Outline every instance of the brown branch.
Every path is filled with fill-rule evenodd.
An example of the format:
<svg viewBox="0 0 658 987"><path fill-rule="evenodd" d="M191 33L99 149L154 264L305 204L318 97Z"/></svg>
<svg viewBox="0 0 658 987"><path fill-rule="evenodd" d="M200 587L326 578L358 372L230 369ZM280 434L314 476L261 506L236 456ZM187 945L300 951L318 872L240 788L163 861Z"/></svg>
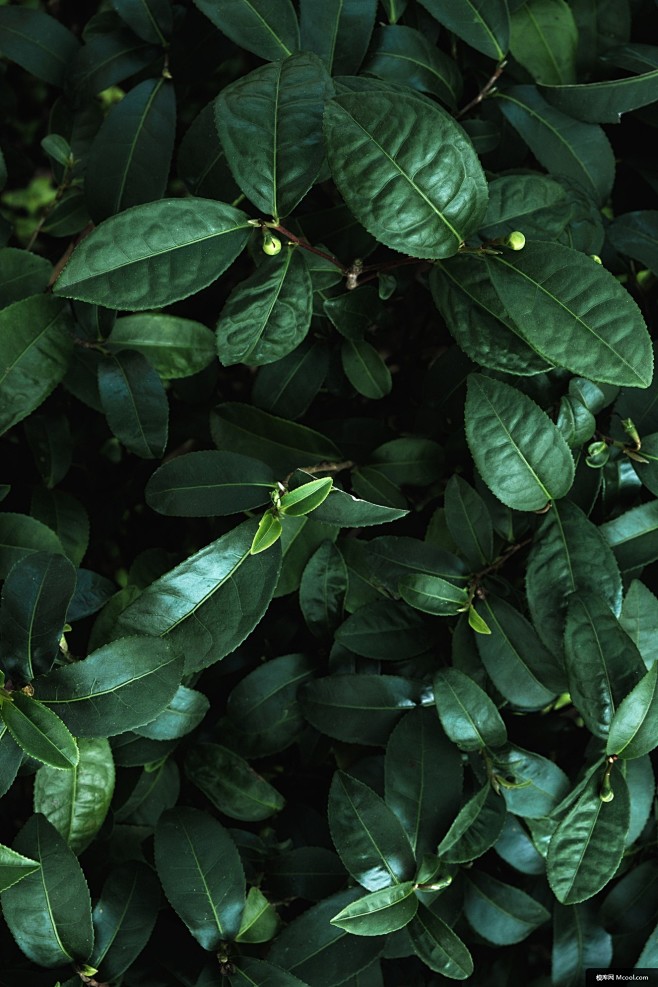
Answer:
<svg viewBox="0 0 658 987"><path fill-rule="evenodd" d="M505 59L496 66L495 71L477 95L456 114L456 119L459 119L472 109L481 103L491 92L497 81L501 75L507 63Z"/></svg>
<svg viewBox="0 0 658 987"><path fill-rule="evenodd" d="M90 222L75 239L70 242L66 250L56 263L53 270L47 287L52 287L60 275L63 269L68 262L74 249L91 233L94 228L93 222Z"/></svg>
<svg viewBox="0 0 658 987"><path fill-rule="evenodd" d="M310 245L307 241L288 230L281 225L271 226L267 227L276 231L287 237L289 241L298 245L307 251L321 257L340 269L343 274L347 273L348 269L343 263L333 256Z"/></svg>

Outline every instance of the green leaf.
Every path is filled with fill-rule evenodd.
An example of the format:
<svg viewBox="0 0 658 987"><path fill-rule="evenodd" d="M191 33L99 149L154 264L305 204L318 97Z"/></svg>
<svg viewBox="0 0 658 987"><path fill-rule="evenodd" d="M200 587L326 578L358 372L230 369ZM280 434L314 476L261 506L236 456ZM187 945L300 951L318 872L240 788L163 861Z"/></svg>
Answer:
<svg viewBox="0 0 658 987"><path fill-rule="evenodd" d="M214 100L204 107L185 132L178 149L177 166L178 174L192 195L205 197L229 202L237 198L240 192L229 170L221 143L215 126Z"/></svg>
<svg viewBox="0 0 658 987"><path fill-rule="evenodd" d="M556 903L553 909L553 943L551 977L555 987L571 987L582 980L587 968L600 967L607 968L612 959L612 937L603 927L596 910L589 904L582 903L577 905L563 906Z"/></svg>
<svg viewBox="0 0 658 987"><path fill-rule="evenodd" d="M6 247L0 250L0 308L4 307L44 291L48 285L52 270L52 266L46 259L19 249Z"/></svg>
<svg viewBox="0 0 658 987"><path fill-rule="evenodd" d="M270 61L293 54L299 48L299 30L294 9L290 0L226 0L219 6L212 0L194 0L198 9L210 19L212 23L237 45L257 55L263 59Z"/></svg>
<svg viewBox="0 0 658 987"><path fill-rule="evenodd" d="M157 871L169 902L195 938L204 949L216 951L223 941L235 938L239 930L246 898L244 871L235 845L229 834L219 822L197 809L180 807L164 812L158 823L155 834L155 859Z"/></svg>
<svg viewBox="0 0 658 987"><path fill-rule="evenodd" d="M405 602L416 609L437 616L448 616L455 615L467 609L469 601L468 591L464 588L456 585L438 576L419 574L415 573L402 578L398 585L399 592Z"/></svg>
<svg viewBox="0 0 658 987"><path fill-rule="evenodd" d="M597 203L602 204L607 198L613 185L615 173L615 162L610 144L601 127L593 124L584 124L563 113L544 100L535 87L526 85L512 87L496 95L502 112L508 121L519 133L539 162L550 174L567 176L584 188Z"/></svg>
<svg viewBox="0 0 658 987"><path fill-rule="evenodd" d="M11 698L4 701L0 709L3 720L17 744L33 758L60 770L69 770L77 765L79 757L78 747L76 741L60 718L47 707L19 691L11 693Z"/></svg>
<svg viewBox="0 0 658 987"><path fill-rule="evenodd" d="M501 796L496 794L490 784L485 784L461 809L439 845L437 852L447 863L466 863L479 857L495 844L502 830L506 816L505 802Z"/></svg>
<svg viewBox="0 0 658 987"><path fill-rule="evenodd" d="M548 816L565 796L569 787L569 779L561 768L554 762L540 755L510 744L493 752L493 766L499 777L499 787L509 812L523 818L536 819ZM511 782L511 787L505 784L506 779Z"/></svg>
<svg viewBox="0 0 658 987"><path fill-rule="evenodd" d="M398 438L380 445L370 455L369 462L394 483L401 485L410 485L427 486L439 479L444 462L444 452L440 445L432 440L421 438Z"/></svg>
<svg viewBox="0 0 658 987"><path fill-rule="evenodd" d="M322 138L322 115L325 101L334 93L330 78L320 59L309 51L262 66L223 89L215 102L215 119L222 146L235 180L243 192L261 213L278 219L292 211L316 180L324 157Z"/></svg>
<svg viewBox="0 0 658 987"><path fill-rule="evenodd" d="M57 535L64 553L74 565L80 565L88 547L90 524L86 510L76 498L58 489L50 490L40 486L33 490L31 505L32 517L49 527Z"/></svg>
<svg viewBox="0 0 658 987"><path fill-rule="evenodd" d="M470 374L468 380L468 390L466 406L466 433L470 449L480 474L489 488L504 504L517 510L538 510L545 507L547 502L564 496L570 490L574 477L573 458L562 436L542 409L530 398L506 384L478 374Z"/></svg>
<svg viewBox="0 0 658 987"><path fill-rule="evenodd" d="M273 939L279 927L279 918L274 907L257 887L251 887L248 894L237 939L238 942L258 943L267 942Z"/></svg>
<svg viewBox="0 0 658 987"><path fill-rule="evenodd" d="M398 676L357 674L353 675L334 675L307 683L300 692L300 700L304 716L316 729L329 736L350 743L385 746L392 729L404 713L418 704L420 699L418 685Z"/></svg>
<svg viewBox="0 0 658 987"><path fill-rule="evenodd" d="M603 599L594 593L579 593L571 598L568 605L564 644L569 690L573 703L594 736L605 739L608 735L612 719L621 701L640 680L645 668L639 653Z"/></svg>
<svg viewBox="0 0 658 987"><path fill-rule="evenodd" d="M68 418L62 413L53 413L47 414L37 413L31 415L24 424L25 435L32 451L37 468L47 488L52 489L65 477L72 463L73 441Z"/></svg>
<svg viewBox="0 0 658 987"><path fill-rule="evenodd" d="M180 517L212 517L242 512L270 503L270 495L276 484L275 474L268 466L252 458L228 451L206 451L183 454L160 467L150 478L145 489L145 498L150 507L162 514Z"/></svg>
<svg viewBox="0 0 658 987"><path fill-rule="evenodd" d="M485 939L497 945L508 945L522 941L536 929L551 918L549 911L532 897L516 887L499 881L483 872L471 870L468 877L464 905L465 915L474 930Z"/></svg>
<svg viewBox="0 0 658 987"><path fill-rule="evenodd" d="M359 609L346 620L337 631L335 637L336 641L354 653L366 657L387 660L401 660L421 654L431 648L432 640L425 620L404 604L389 600L378 600Z"/></svg>
<svg viewBox="0 0 658 987"><path fill-rule="evenodd" d="M83 300L107 307L137 310L159 308L199 291L217 279L232 263L246 244L250 228L245 214L229 205L211 200L190 197L182 199L167 199L133 207L103 222L79 244L54 287L55 294Z"/></svg>
<svg viewBox="0 0 658 987"><path fill-rule="evenodd" d="M526 583L528 603L533 622L539 636L553 654L559 656L563 650L563 636L568 600L571 594L591 591L601 595L616 615L621 609L621 579L615 559L603 536L604 528L598 529L575 504L564 501L554 504L537 531L528 560Z"/></svg>
<svg viewBox="0 0 658 987"><path fill-rule="evenodd" d="M45 295L35 295L6 307L0 313L0 435L32 412L44 401L65 375L72 346L72 321L67 307L61 300ZM1 8L1 15L14 8Z"/></svg>
<svg viewBox="0 0 658 987"><path fill-rule="evenodd" d="M229 984L233 987L310 987L306 983L289 973L263 960L246 956L240 956L237 963L233 964L234 972L229 975Z"/></svg>
<svg viewBox="0 0 658 987"><path fill-rule="evenodd" d="M342 527L361 527L391 522L407 515L409 511L373 503L369 501L360 499L334 486L326 500L314 513L314 520L329 524L336 524Z"/></svg>
<svg viewBox="0 0 658 987"><path fill-rule="evenodd" d="M28 858L0 843L0 893L5 891L24 878L39 869L40 865L37 861Z"/></svg>
<svg viewBox="0 0 658 987"><path fill-rule="evenodd" d="M536 82L551 86L562 86L576 81L576 51L578 40L578 29L572 12L565 0L530 0L512 14L510 53L532 76Z"/></svg>
<svg viewBox="0 0 658 987"><path fill-rule="evenodd" d="M173 14L170 0L112 0L113 5L121 17L139 37L154 45L166 45L166 39L170 37L173 27Z"/></svg>
<svg viewBox="0 0 658 987"><path fill-rule="evenodd" d="M115 770L110 746L106 738L78 740L79 762L69 771L64 772L45 765L36 773L34 793L34 810L44 815L65 840L77 856L90 844L103 823L108 811L114 790Z"/></svg>
<svg viewBox="0 0 658 987"><path fill-rule="evenodd" d="M40 10L11 5L0 9L0 54L13 61L38 78L53 85L62 86L79 46L77 39L66 27L53 17Z"/></svg>
<svg viewBox="0 0 658 987"><path fill-rule="evenodd" d="M38 680L38 698L57 714L78 737L102 737L113 736L149 722L166 706L176 692L183 670L182 656L165 641L142 636L121 638L96 650L84 660L57 669Z"/></svg>
<svg viewBox="0 0 658 987"><path fill-rule="evenodd" d="M494 556L493 545L493 528L490 515L481 497L467 482L457 475L453 475L446 485L444 502L446 523L453 539L470 566L477 568L492 561Z"/></svg>
<svg viewBox="0 0 658 987"><path fill-rule="evenodd" d="M328 821L335 847L348 872L367 890L374 891L409 880L414 871L414 859L409 841L397 817L371 788L344 772L338 772L334 775L329 794Z"/></svg>
<svg viewBox="0 0 658 987"><path fill-rule="evenodd" d="M604 887L616 872L624 852L624 839L628 828L630 811L628 789L621 772L615 770L612 781L614 797L610 802L601 801L599 790L601 782L600 774L593 775L583 791L559 824L550 841L547 862L547 874L549 883L560 904L571 905L589 899Z"/></svg>
<svg viewBox="0 0 658 987"><path fill-rule="evenodd" d="M333 481L331 477L312 480L284 493L280 499L279 509L284 516L297 517L307 515L313 511L324 502L332 489Z"/></svg>
<svg viewBox="0 0 658 987"><path fill-rule="evenodd" d="M251 544L250 549L250 554L255 555L267 550L281 538L283 528L281 520L270 510L265 513L261 518Z"/></svg>
<svg viewBox="0 0 658 987"><path fill-rule="evenodd" d="M85 199L91 217L97 223L130 207L160 199L165 190L168 178L176 127L176 101L172 83L162 78L146 80L138 84L118 103L113 106L91 145L85 176Z"/></svg>
<svg viewBox="0 0 658 987"><path fill-rule="evenodd" d="M320 847L301 847L280 854L268 864L268 875L272 890L275 894L287 897L291 896L305 898L312 901L318 901L343 887L345 880L345 870L338 856L330 850Z"/></svg>
<svg viewBox="0 0 658 987"><path fill-rule="evenodd" d="M538 172L519 175L503 175L490 182L488 207L480 233L488 239L493 239L521 229L528 240L545 240L560 237L569 221L571 209L565 185Z"/></svg>
<svg viewBox="0 0 658 987"><path fill-rule="evenodd" d="M19 768L23 759L23 751L13 739L4 722L0 722L0 797L6 794L13 783Z"/></svg>
<svg viewBox="0 0 658 987"><path fill-rule="evenodd" d="M317 638L332 633L342 621L344 600L348 584L348 573L342 554L330 541L325 541L313 554L304 568L300 584L299 597L300 608L308 628Z"/></svg>
<svg viewBox="0 0 658 987"><path fill-rule="evenodd" d="M307 337L294 351L276 362L259 369L252 391L252 399L256 406L267 412L290 419L300 418L306 411L325 381L329 367L330 359L330 350L323 342Z"/></svg>
<svg viewBox="0 0 658 987"><path fill-rule="evenodd" d="M330 0L319 7L311 0L301 0L300 9L301 49L315 52L325 63L329 72L334 75L345 75L356 74L367 51L376 15L376 0Z"/></svg>
<svg viewBox="0 0 658 987"><path fill-rule="evenodd" d="M391 933L406 926L417 912L418 900L414 893L414 882L408 881L392 887L387 887L373 892L349 904L331 919L331 923L355 935L373 936Z"/></svg>
<svg viewBox="0 0 658 987"><path fill-rule="evenodd" d="M506 255L485 258L493 285L510 317L519 325L530 346L548 361L593 380L636 387L647 387L651 382L653 364L650 340L640 310L614 276L580 252L558 244L535 241L510 258Z"/></svg>
<svg viewBox="0 0 658 987"><path fill-rule="evenodd" d="M221 363L227 367L241 362L252 367L272 363L287 355L303 342L310 326L312 311L312 285L306 264L299 250L291 247L264 262L232 292L221 313L217 327L217 348Z"/></svg>
<svg viewBox="0 0 658 987"><path fill-rule="evenodd" d="M13 566L26 557L36 552L47 552L57 554L64 554L60 540L54 532L44 524L32 517L23 514L4 513L0 515L0 578L6 578Z"/></svg>
<svg viewBox="0 0 658 987"><path fill-rule="evenodd" d="M466 237L479 226L486 210L487 193L485 179L475 152L458 124L436 105L415 96L384 92L347 93L330 101L325 112L325 130L328 158L333 177L347 204L362 225L383 244L415 257L437 259L455 254Z"/></svg>
<svg viewBox="0 0 658 987"><path fill-rule="evenodd" d="M473 679L457 668L439 670L434 677L434 697L440 720L447 735L461 750L468 751L500 746L507 741L507 732L504 723L492 701Z"/></svg>
<svg viewBox="0 0 658 987"><path fill-rule="evenodd" d="M610 726L606 750L607 754L615 754L623 758L631 758L640 757L654 749L658 744L658 665L654 665L651 669L624 698L615 711Z"/></svg>
<svg viewBox="0 0 658 987"><path fill-rule="evenodd" d="M213 743L198 743L188 751L185 763L186 775L206 796L219 811L231 818L246 821L259 821L270 817L283 808L286 802L278 791L253 770L246 760L227 748Z"/></svg>
<svg viewBox="0 0 658 987"><path fill-rule="evenodd" d="M461 797L463 773L460 754L442 731L432 709L419 708L406 714L392 731L386 750L385 773L385 801L399 819L408 837L417 860L425 853L432 853L458 811Z"/></svg>
<svg viewBox="0 0 658 987"><path fill-rule="evenodd" d="M21 684L32 682L36 675L48 671L57 656L68 608L76 583L75 569L63 555L46 552L35 552L25 557L14 566L4 582L0 610L0 661L5 672Z"/></svg>
<svg viewBox="0 0 658 987"><path fill-rule="evenodd" d="M141 458L149 459L162 458L167 443L169 410L167 398L160 377L140 353L127 350L104 359L98 366L98 384L101 403L110 427L117 438L132 452Z"/></svg>
<svg viewBox="0 0 658 987"><path fill-rule="evenodd" d="M652 500L617 516L600 527L601 534L612 549L622 571L643 567L658 558L658 500Z"/></svg>
<svg viewBox="0 0 658 987"><path fill-rule="evenodd" d="M609 225L606 230L606 235L615 250L632 258L647 266L655 274L658 270L658 211L652 210L629 212L616 217Z"/></svg>
<svg viewBox="0 0 658 987"><path fill-rule="evenodd" d="M448 6L437 0L421 0L422 4L436 20L476 50L500 62L504 59L509 47L510 31L510 22L506 0L455 0Z"/></svg>
<svg viewBox="0 0 658 987"><path fill-rule="evenodd" d="M648 588L638 580L633 580L630 585L625 596L619 621L622 627L634 642L643 659L647 669L651 669L653 665L658 659L658 601Z"/></svg>
<svg viewBox="0 0 658 987"><path fill-rule="evenodd" d="M72 67L70 79L71 85L87 96L93 96L133 75L145 69L158 55L158 49L147 43L118 22L112 31L91 34L79 52Z"/></svg>
<svg viewBox="0 0 658 987"><path fill-rule="evenodd" d="M105 980L110 981L118 979L140 953L150 937L159 910L161 895L159 883L151 867L138 861L133 860L128 863L116 865L112 868L92 913L95 935L94 949L90 957L90 964L98 969Z"/></svg>
<svg viewBox="0 0 658 987"><path fill-rule="evenodd" d="M373 400L381 399L391 392L392 384L391 374L379 352L368 341L344 339L341 345L341 358L343 369L347 378L358 393Z"/></svg>
<svg viewBox="0 0 658 987"><path fill-rule="evenodd" d="M266 463L283 476L298 467L313 465L326 461L340 461L341 453L330 439L307 427L275 416L248 405L235 402L227 402L217 406L211 414L211 430L214 442L221 449L226 449L256 458Z"/></svg>
<svg viewBox="0 0 658 987"><path fill-rule="evenodd" d="M593 123L619 123L622 114L655 102L658 97L658 68L640 75L579 85L554 85L550 83L562 81L545 79L537 80L548 84L541 87L541 92L551 104L564 113L583 121Z"/></svg>
<svg viewBox="0 0 658 987"><path fill-rule="evenodd" d="M462 941L440 917L421 904L416 915L409 925L409 932L414 950L423 963L431 969L450 979L464 980L469 978L473 971L473 963L470 952Z"/></svg>
<svg viewBox="0 0 658 987"><path fill-rule="evenodd" d="M371 964L382 951L384 944L384 938L353 936L331 923L333 916L361 896L361 890L354 888L332 895L295 918L277 937L268 955L269 961L302 978L304 982L315 987L331 987L344 981L346 970L354 977ZM288 987L288 983L283 979L280 987ZM289 987L298 987L293 981ZM272 987L279 987L276 980Z"/></svg>
<svg viewBox="0 0 658 987"><path fill-rule="evenodd" d="M276 548L255 557L249 553L257 525L255 521L246 521L202 549L156 580L131 604L120 614L116 628L117 633L140 633L160 637L167 635L175 651L184 653L188 671L206 667L233 651L253 629L267 609L277 582L281 556Z"/></svg>
<svg viewBox="0 0 658 987"><path fill-rule="evenodd" d="M564 673L553 657L542 644L532 626L521 613L505 601L488 593L485 599L476 603L476 609L485 621L491 632L487 637L478 635L476 642L479 654L486 671L499 692L516 707L522 709L541 709L551 701L564 685Z"/></svg>
<svg viewBox="0 0 658 987"><path fill-rule="evenodd" d="M453 59L438 48L420 31L410 27L390 24L379 28L373 40L369 57L364 67L364 71L385 80L436 96L451 109L455 108L462 89L462 79Z"/></svg>
<svg viewBox="0 0 658 987"><path fill-rule="evenodd" d="M201 693L180 685L173 697L165 708L150 722L133 730L136 734L156 740L167 740L178 739L193 731L203 720L209 708L209 700Z"/></svg>
<svg viewBox="0 0 658 987"><path fill-rule="evenodd" d="M14 839L14 851L35 860L41 867L2 894L2 903L4 918L21 951L31 960L40 966L50 968L87 960L93 947L93 933L89 892L83 873L75 856L51 824L41 815L32 815Z"/></svg>

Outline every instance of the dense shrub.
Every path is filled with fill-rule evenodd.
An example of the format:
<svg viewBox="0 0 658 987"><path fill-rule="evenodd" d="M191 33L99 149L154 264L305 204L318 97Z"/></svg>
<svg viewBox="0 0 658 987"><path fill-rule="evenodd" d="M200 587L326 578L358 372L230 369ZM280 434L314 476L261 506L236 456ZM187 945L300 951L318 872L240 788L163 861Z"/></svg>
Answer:
<svg viewBox="0 0 658 987"><path fill-rule="evenodd" d="M586 968L658 967L658 876L652 752L658 741L658 384L652 383L658 240L658 168L649 151L658 120L658 10L645 0L186 0L116 0L1 4L0 390L3 479L0 525L0 819L0 985L158 987L417 987L465 978L476 984L581 985Z"/></svg>

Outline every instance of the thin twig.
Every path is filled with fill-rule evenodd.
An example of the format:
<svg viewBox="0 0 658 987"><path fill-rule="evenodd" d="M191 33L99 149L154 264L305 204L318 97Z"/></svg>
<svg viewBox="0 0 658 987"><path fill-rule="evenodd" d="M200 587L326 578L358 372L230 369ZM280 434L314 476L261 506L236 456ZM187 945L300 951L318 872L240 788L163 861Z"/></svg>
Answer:
<svg viewBox="0 0 658 987"><path fill-rule="evenodd" d="M281 225L271 227L267 227L276 231L287 237L290 241L298 245L307 251L321 257L330 262L341 270L343 274L347 273L348 269L343 263L333 256L312 246L304 239L299 237L295 234L285 228Z"/></svg>
<svg viewBox="0 0 658 987"><path fill-rule="evenodd" d="M54 266L48 285L50 288L55 283L69 259L74 250L79 244L84 239L91 233L94 228L93 222L90 222L75 239L70 242L66 250Z"/></svg>
<svg viewBox="0 0 658 987"><path fill-rule="evenodd" d="M505 59L496 66L495 71L479 93L456 114L456 119L459 119L485 99L490 93L503 71L507 63Z"/></svg>

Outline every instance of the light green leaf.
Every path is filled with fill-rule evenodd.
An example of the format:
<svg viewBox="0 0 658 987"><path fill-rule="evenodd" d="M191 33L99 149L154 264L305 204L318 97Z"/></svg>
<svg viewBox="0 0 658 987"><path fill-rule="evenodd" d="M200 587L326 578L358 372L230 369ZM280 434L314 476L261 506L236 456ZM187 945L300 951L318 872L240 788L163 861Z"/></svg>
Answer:
<svg viewBox="0 0 658 987"><path fill-rule="evenodd" d="M0 434L2 434L37 408L63 378L66 372L72 347L72 320L67 307L61 300L43 294L29 297L0 310ZM0 14L8 12L10 8L0 8Z"/></svg>
<svg viewBox="0 0 658 987"><path fill-rule="evenodd" d="M122 318L117 320L106 342L108 348L112 354L127 349L142 353L163 380L187 377L196 374L210 364L216 357L215 340L212 331L200 323L193 320L160 313L143 313Z"/></svg>
<svg viewBox="0 0 658 987"><path fill-rule="evenodd" d="M652 668L623 699L615 711L610 726L606 750L607 754L615 754L623 758L636 758L648 753L658 745L658 665L654 664Z"/></svg>
<svg viewBox="0 0 658 987"><path fill-rule="evenodd" d="M416 915L409 925L409 932L414 949L420 960L431 969L450 979L467 980L473 972L473 962L469 951L463 942L440 917L421 904Z"/></svg>
<svg viewBox="0 0 658 987"><path fill-rule="evenodd" d="M439 669L434 678L434 696L440 720L447 735L461 750L468 751L500 746L506 742L507 736L505 725L493 702L474 680L457 668Z"/></svg>
<svg viewBox="0 0 658 987"><path fill-rule="evenodd" d="M324 502L332 489L333 481L332 477L326 477L307 482L284 493L280 498L279 509L284 516L295 517L303 516L312 512Z"/></svg>
<svg viewBox="0 0 658 987"><path fill-rule="evenodd" d="M217 326L217 351L221 362L225 367L240 363L252 366L270 364L288 355L302 343L309 330L312 314L312 285L307 266L299 250L291 247L283 250L280 254L265 261L231 293L222 311Z"/></svg>
<svg viewBox="0 0 658 987"><path fill-rule="evenodd" d="M185 807L178 807L164 813L157 824L155 835L155 859L157 871L169 902L195 938L204 949L216 951L223 941L233 939L238 934L245 903L245 876L238 852L229 834L219 822L199 810Z"/></svg>
<svg viewBox="0 0 658 987"><path fill-rule="evenodd" d="M302 49L315 52L324 62L332 76L356 74L366 53L375 21L377 0L327 0L319 6L312 0L300 0L300 28Z"/></svg>
<svg viewBox="0 0 658 987"><path fill-rule="evenodd" d="M243 821L258 821L269 818L284 807L285 801L276 789L252 769L246 760L226 747L212 743L198 743L188 751L185 763L185 770L188 777L206 796L219 811L231 818Z"/></svg>
<svg viewBox="0 0 658 987"><path fill-rule="evenodd" d="M116 633L140 633L160 637L167 636L175 651L184 653L188 671L207 667L235 649L258 623L268 606L277 581L281 559L278 547L256 556L249 554L257 523L249 519L205 547L153 582L117 619Z"/></svg>
<svg viewBox="0 0 658 987"><path fill-rule="evenodd" d="M487 193L484 175L472 146L461 129L448 114L430 101L385 90L381 92L347 93L328 102L325 114L325 131L329 164L335 181L347 204L362 225L383 244L415 257L437 259L455 254L466 237L480 225L486 209Z"/></svg>
<svg viewBox="0 0 658 987"><path fill-rule="evenodd" d="M15 851L36 861L40 867L3 893L2 904L5 921L22 952L32 961L42 967L52 968L87 960L93 947L90 894L83 873L75 856L55 829L42 815L32 815L18 834L14 842Z"/></svg>
<svg viewBox="0 0 658 987"><path fill-rule="evenodd" d="M614 769L612 778L613 800L605 802L600 799L601 771L591 777L582 793L561 821L550 841L547 862L547 874L549 883L560 904L571 905L589 899L604 887L616 872L624 851L624 839L628 828L630 811L628 789L620 771Z"/></svg>
<svg viewBox="0 0 658 987"><path fill-rule="evenodd" d="M502 112L509 122L519 133L542 166L555 175L565 175L581 185L597 203L602 204L608 197L613 185L615 173L615 162L611 146L601 127L576 121L544 100L535 86L512 86L497 95Z"/></svg>
<svg viewBox="0 0 658 987"><path fill-rule="evenodd" d="M265 551L274 545L282 537L283 527L281 520L271 510L264 513L261 518L251 544L250 549L250 555L256 555Z"/></svg>
<svg viewBox="0 0 658 987"><path fill-rule="evenodd" d="M308 51L255 69L222 90L215 103L215 119L222 146L235 180L246 196L264 216L280 217L288 215L300 201L315 181L323 161L322 116L325 101L333 94L333 87L325 67L317 56Z"/></svg>
<svg viewBox="0 0 658 987"><path fill-rule="evenodd" d="M299 30L295 12L291 0L223 0L220 6L213 0L195 0L196 7L208 17L213 24L237 45L269 61L293 54L299 48Z"/></svg>
<svg viewBox="0 0 658 987"><path fill-rule="evenodd" d="M236 940L240 942L257 943L267 942L273 939L279 927L280 922L275 908L257 887L251 887L248 893L240 927Z"/></svg>
<svg viewBox="0 0 658 987"><path fill-rule="evenodd" d="M0 711L3 720L16 743L33 758L60 770L70 770L77 765L79 758L78 746L75 739L60 718L46 706L19 691L14 691L10 698L3 701Z"/></svg>
<svg viewBox="0 0 658 987"><path fill-rule="evenodd" d="M578 40L578 30L570 6L563 0L529 0L512 14L510 53L532 76L536 82L551 86L562 86L576 81L576 51Z"/></svg>
<svg viewBox="0 0 658 987"><path fill-rule="evenodd" d="M452 616L467 609L469 601L468 590L438 576L415 573L403 577L398 584L398 590L403 600L411 606L423 612L438 616Z"/></svg>
<svg viewBox="0 0 658 987"><path fill-rule="evenodd" d="M150 507L162 514L181 517L212 517L242 512L270 503L270 495L276 484L275 474L268 466L252 458L228 451L206 451L183 454L160 467L150 478L145 489L145 498Z"/></svg>
<svg viewBox="0 0 658 987"><path fill-rule="evenodd" d="M0 843L0 893L5 891L25 877L39 869L40 866L38 862L22 855Z"/></svg>
<svg viewBox="0 0 658 987"><path fill-rule="evenodd" d="M414 883L410 881L375 891L349 904L331 919L331 923L355 935L372 936L391 933L406 926L417 912L418 900L414 893Z"/></svg>
<svg viewBox="0 0 658 987"><path fill-rule="evenodd" d="M87 847L100 828L107 814L114 790L115 772L111 749L106 738L80 739L78 743L80 756L78 764L69 771L63 772L48 766L41 767L36 775L34 793L34 810L44 815L65 840L69 847L78 855Z"/></svg>
<svg viewBox="0 0 658 987"><path fill-rule="evenodd" d="M471 47L500 62L504 59L509 48L510 32L509 14L506 0L453 0L449 5L437 0L421 0L422 4L437 21L464 41Z"/></svg>
<svg viewBox="0 0 658 987"><path fill-rule="evenodd" d="M102 306L135 311L162 307L197 292L217 279L241 252L247 241L250 228L245 214L229 205L211 200L190 197L179 199L167 199L134 207L103 222L77 247L54 287L55 294L91 302Z"/></svg>
<svg viewBox="0 0 658 987"><path fill-rule="evenodd" d="M466 433L470 449L480 474L489 488L504 504L515 509L529 511L543 509L549 501L563 497L570 490L574 477L574 462L566 442L543 410L530 398L508 385L479 374L471 374L468 379L468 391L466 405Z"/></svg>

